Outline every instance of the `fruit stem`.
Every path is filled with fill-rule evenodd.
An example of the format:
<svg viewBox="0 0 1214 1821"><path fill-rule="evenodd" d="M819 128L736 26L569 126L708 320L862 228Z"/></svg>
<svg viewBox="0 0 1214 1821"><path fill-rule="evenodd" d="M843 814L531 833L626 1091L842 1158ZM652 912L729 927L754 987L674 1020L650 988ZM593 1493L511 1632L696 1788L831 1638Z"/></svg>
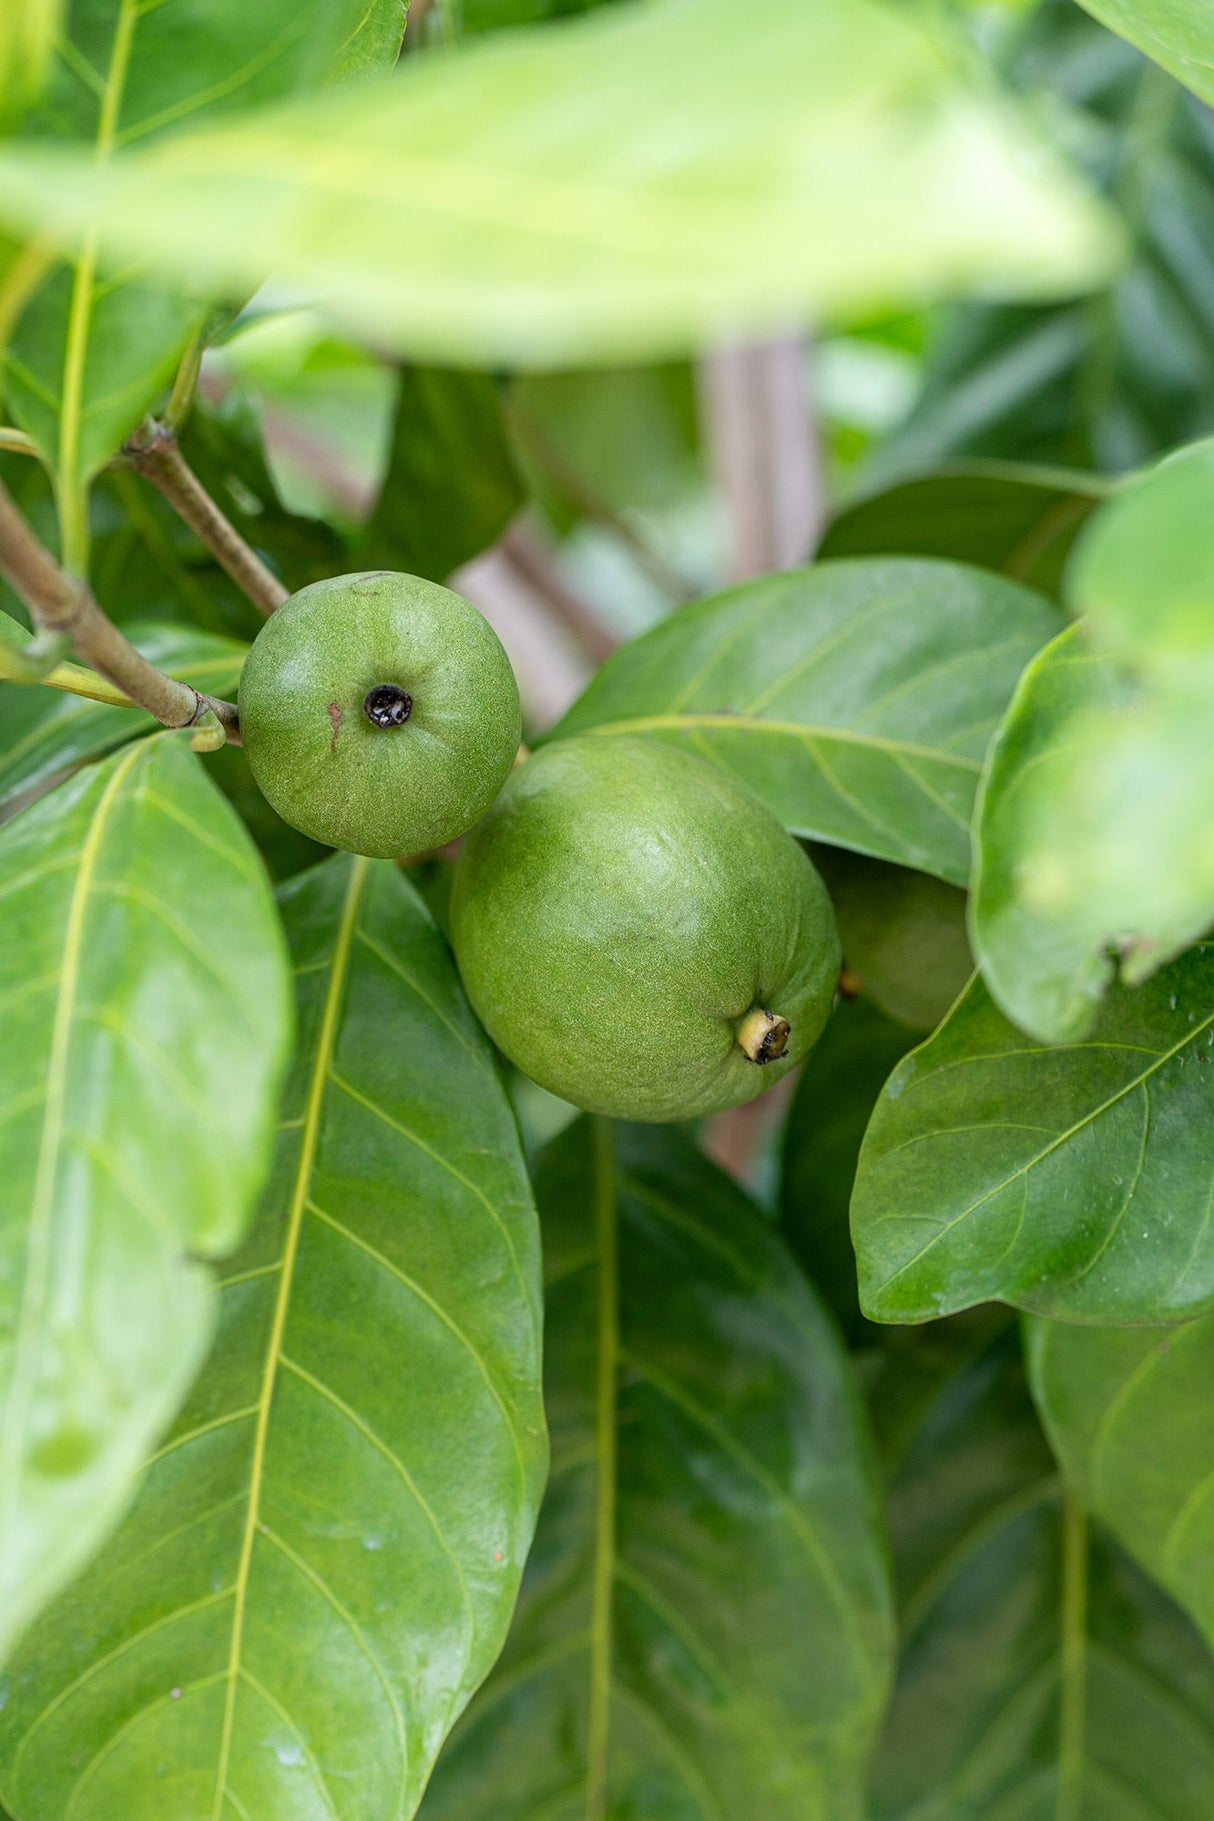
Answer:
<svg viewBox="0 0 1214 1821"><path fill-rule="evenodd" d="M786 1056L791 1027L787 1020L755 1005L735 1025L735 1040L749 1060L761 1066Z"/></svg>

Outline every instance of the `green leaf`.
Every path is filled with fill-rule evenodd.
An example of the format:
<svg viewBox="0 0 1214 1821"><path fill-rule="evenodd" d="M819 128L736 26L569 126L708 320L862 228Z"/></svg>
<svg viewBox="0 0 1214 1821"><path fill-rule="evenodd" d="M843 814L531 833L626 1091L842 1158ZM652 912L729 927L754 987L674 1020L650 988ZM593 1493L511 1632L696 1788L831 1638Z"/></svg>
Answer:
<svg viewBox="0 0 1214 1821"><path fill-rule="evenodd" d="M939 1031L895 1070L875 1111L861 1155L851 1213L864 1311L875 1321L920 1321L992 1298L1064 1320L1099 1323L1180 1321L1214 1299L1214 1231L1209 1220L1208 1136L1214 1097L1214 944L1201 944L1138 990L1113 989L1088 1040L1045 1050L1005 1021L980 982L974 983Z"/></svg>
<svg viewBox="0 0 1214 1821"><path fill-rule="evenodd" d="M240 1239L265 1171L290 1012L285 957L267 881L246 835L179 735L140 744L73 780L11 822L0 837L0 888L6 932L0 980L6 1038L0 1048L0 1176L5 1186L0 1242L0 1654L83 1563L125 1507L139 1460L181 1401L205 1351L213 1322L207 1275L189 1256L215 1257Z"/></svg>
<svg viewBox="0 0 1214 1821"><path fill-rule="evenodd" d="M119 708L51 690L0 685L0 814L18 793L101 755L157 725L152 716L137 708ZM173 676L205 692L229 697L234 693L246 647L235 640L222 639L184 626L129 626L128 630L139 649L153 662Z"/></svg>
<svg viewBox="0 0 1214 1821"><path fill-rule="evenodd" d="M1092 508L1109 492L1109 482L1097 475L995 462L950 465L932 474L896 482L845 506L830 524L817 553L818 559L855 556L914 555L948 559L994 570L1053 597L1058 595L1063 565Z"/></svg>
<svg viewBox="0 0 1214 1821"><path fill-rule="evenodd" d="M551 1482L511 1637L501 1663L452 1739L421 1810L425 1821L502 1821L616 1815L647 1821L718 1821L725 1816L761 1815L769 1821L851 1821L860 1814L865 1761L884 1693L889 1642L884 1564L859 1418L843 1355L802 1278L760 1214L732 1184L673 1133L581 1121L550 1146L538 1173L547 1276L547 1393L554 1454Z"/></svg>
<svg viewBox="0 0 1214 1821"><path fill-rule="evenodd" d="M26 102L39 91L46 79L55 39L62 23L63 0L9 0L0 16L0 96L5 114L14 103Z"/></svg>
<svg viewBox="0 0 1214 1821"><path fill-rule="evenodd" d="M409 61L395 80L245 117L226 130L180 134L102 165L33 145L8 145L0 155L0 223L11 229L38 225L75 242L96 231L111 263L143 258L180 281L215 291L247 289L272 268L383 345L430 362L564 365L676 353L723 334L776 328L811 311L828 316L934 292L984 288L1055 297L1100 281L1117 258L1118 236L1107 214L1012 110L970 79L915 16L864 0L755 0L741 33L730 0L657 0Z"/></svg>
<svg viewBox="0 0 1214 1821"><path fill-rule="evenodd" d="M341 44L331 64L330 80L343 81L371 76L393 68L399 55L406 26L409 0L365 0L362 15Z"/></svg>
<svg viewBox="0 0 1214 1821"><path fill-rule="evenodd" d="M864 998L840 1002L803 1067L785 1129L779 1201L781 1228L787 1240L850 1342L857 1344L884 1336L865 1321L860 1311L855 1260L849 1229L849 1204L863 1135L884 1083L913 1041L909 1032Z"/></svg>
<svg viewBox="0 0 1214 1821"><path fill-rule="evenodd" d="M984 975L1000 1006L1027 1031L1048 1042L1076 1039L1090 1029L1105 990L1115 976L1135 985L1190 945L1214 921L1213 753L1209 742L1209 674L1194 664L1189 673L1139 687L1076 627L1052 644L1026 672L988 758L975 829L973 933Z"/></svg>
<svg viewBox="0 0 1214 1821"><path fill-rule="evenodd" d="M1058 1481L1026 1393L1013 1330L975 1354L966 1346L920 1416L887 1501L899 1597L902 1655L897 1687L873 1771L871 1821L1195 1821L1214 1811L1214 1667L1204 1644L1180 1612L1060 1496Z"/></svg>
<svg viewBox="0 0 1214 1821"><path fill-rule="evenodd" d="M816 846L812 856L829 889L842 945L845 966L857 977L860 990L893 1018L919 1032L930 1030L942 1020L971 977L975 967L966 934L966 894L934 877L842 850Z"/></svg>
<svg viewBox="0 0 1214 1821"><path fill-rule="evenodd" d="M343 57L371 53L367 0L318 0L302 9L295 0L214 0L194 8L116 0L110 5L74 6L41 107L25 124L32 143L52 146L66 160L101 169L114 154L200 120L225 118L241 110L314 89L328 80ZM144 265L101 276L95 239L87 234L74 249L75 259L54 271L26 310L13 337L6 369L8 403L15 419L37 442L56 475L67 563L82 569L87 540L82 492L168 382L188 338L207 316L206 298L170 262L153 278Z"/></svg>
<svg viewBox="0 0 1214 1821"><path fill-rule="evenodd" d="M1214 1586L1208 1573L1214 1536L1211 1465L1214 1461L1214 1317L1208 1316L1179 1327L1116 1330L1072 1327L1036 1319L1027 1324L1030 1377L1042 1420L1068 1480L1084 1504L1110 1528L1154 1578L1178 1600L1214 1647Z"/></svg>
<svg viewBox="0 0 1214 1821"><path fill-rule="evenodd" d="M379 499L364 536L356 568L390 567L441 582L496 540L522 503L524 494L506 434L497 386L487 374L435 368L405 367L400 372L391 448Z"/></svg>
<svg viewBox="0 0 1214 1821"><path fill-rule="evenodd" d="M499 1651L534 1522L546 1457L539 1377L538 1226L511 1113L488 1046L466 1005L445 945L397 869L341 855L293 883L281 895L297 974L301 1040L285 1103L277 1167L253 1237L225 1274L217 1345L187 1408L150 1466L128 1521L83 1580L47 1615L14 1665L0 1723L0 1786L24 1821L165 1821L167 1814L237 1821L375 1821L412 1815L444 1732Z"/></svg>
<svg viewBox="0 0 1214 1821"><path fill-rule="evenodd" d="M1067 574L1067 600L1074 615L1088 617L1095 640L1141 673L1163 680L1183 674L1197 661L1209 664L1214 654L1214 438L1177 452L1132 486L1124 487L1095 514L1078 546Z"/></svg>
<svg viewBox="0 0 1214 1821"><path fill-rule="evenodd" d="M984 750L1024 664L1062 624L1059 612L1041 597L1001 578L961 566L917 560L870 559L839 562L763 578L682 609L610 658L551 737L577 733L645 732L694 749L739 777L795 832L965 883L970 869L969 823Z"/></svg>
<svg viewBox="0 0 1214 1821"><path fill-rule="evenodd" d="M1118 32L1182 82L1207 103L1214 106L1214 22L1203 0L1081 0L1087 11L1112 30Z"/></svg>

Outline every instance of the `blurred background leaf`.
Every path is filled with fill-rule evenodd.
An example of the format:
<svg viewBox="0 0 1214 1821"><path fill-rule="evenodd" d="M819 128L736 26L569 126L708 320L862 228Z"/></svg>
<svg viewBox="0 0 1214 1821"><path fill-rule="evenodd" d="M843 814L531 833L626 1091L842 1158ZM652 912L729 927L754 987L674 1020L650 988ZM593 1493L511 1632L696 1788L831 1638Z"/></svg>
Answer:
<svg viewBox="0 0 1214 1821"><path fill-rule="evenodd" d="M882 484L949 459L979 456L1122 472L1214 428L1214 116L1181 86L1066 0L1045 0L995 39L1007 79L1055 120L1056 129L1117 208L1131 239L1131 258L1106 288L1085 301L1060 305L969 303L946 308L924 323L926 370L920 396L905 421L879 448L869 470L869 485ZM1175 19L1199 21L1196 7L1173 8Z"/></svg>
<svg viewBox="0 0 1214 1821"><path fill-rule="evenodd" d="M458 53L409 59L399 79L288 108L247 113L226 132L184 133L100 165L29 144L0 147L0 218L8 229L38 227L77 240L98 231L110 261L142 260L209 294L241 293L273 271L399 353L427 360L551 365L673 354L727 332L783 328L790 319L975 288L1054 297L1101 282L1118 254L1114 224L1028 122L966 77L966 64L915 18L862 0L830 0L809 10L794 0L756 0L741 32L729 0L666 1L503 37Z"/></svg>

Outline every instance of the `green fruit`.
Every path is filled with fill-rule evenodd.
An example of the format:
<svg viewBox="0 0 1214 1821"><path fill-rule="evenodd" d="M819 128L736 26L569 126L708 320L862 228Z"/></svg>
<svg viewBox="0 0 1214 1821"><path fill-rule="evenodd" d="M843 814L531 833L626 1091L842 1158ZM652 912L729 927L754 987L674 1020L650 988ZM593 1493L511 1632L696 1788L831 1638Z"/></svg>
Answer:
<svg viewBox="0 0 1214 1821"><path fill-rule="evenodd" d="M826 890L806 855L762 805L723 773L681 750L641 738L587 735L547 746L515 772L491 812L466 840L456 871L451 909L453 942L468 996L500 1050L541 1086L587 1110L625 1118L662 1121L697 1116L752 1099L795 1065L815 1042L831 1006L840 966L839 946Z"/></svg>
<svg viewBox="0 0 1214 1821"><path fill-rule="evenodd" d="M253 644L240 677L238 702L242 739L256 783L279 815L298 830L328 845L378 857L407 856L437 847L465 832L489 807L514 763L521 733L519 698L510 664L493 630L470 602L440 586L413 576L381 571L326 579L298 591L268 620Z"/></svg>

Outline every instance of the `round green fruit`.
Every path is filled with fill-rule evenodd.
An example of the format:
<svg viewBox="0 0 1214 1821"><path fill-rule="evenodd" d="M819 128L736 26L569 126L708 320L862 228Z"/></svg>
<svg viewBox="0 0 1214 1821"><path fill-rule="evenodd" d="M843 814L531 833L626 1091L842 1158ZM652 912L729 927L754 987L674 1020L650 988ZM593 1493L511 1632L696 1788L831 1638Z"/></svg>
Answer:
<svg viewBox="0 0 1214 1821"><path fill-rule="evenodd" d="M324 844L378 857L407 856L437 847L465 832L489 807L514 763L521 733L520 701L510 664L495 633L474 606L450 590L414 576L381 571L326 579L298 591L265 623L248 654L240 678L238 700L241 734L254 778L271 805L289 824Z"/></svg>
<svg viewBox="0 0 1214 1821"><path fill-rule="evenodd" d="M456 869L451 908L453 941L464 984L474 1007L501 1051L541 1086L587 1110L636 1120L667 1121L709 1113L752 1099L799 1062L817 1038L831 1007L840 967L839 944L825 887L805 853L756 799L716 768L676 748L638 737L586 735L546 746L515 771L490 813L466 840Z"/></svg>

